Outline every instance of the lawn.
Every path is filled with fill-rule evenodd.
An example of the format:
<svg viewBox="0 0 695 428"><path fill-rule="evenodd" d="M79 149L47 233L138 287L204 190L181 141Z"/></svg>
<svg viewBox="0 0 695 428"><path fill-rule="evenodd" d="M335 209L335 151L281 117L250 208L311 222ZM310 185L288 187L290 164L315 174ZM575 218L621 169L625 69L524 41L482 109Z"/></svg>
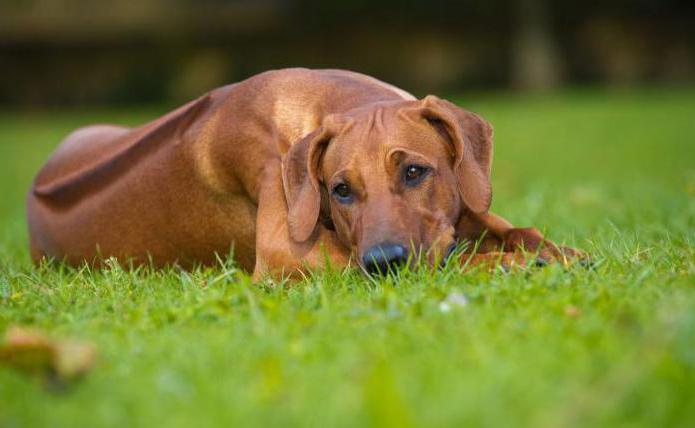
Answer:
<svg viewBox="0 0 695 428"><path fill-rule="evenodd" d="M440 271L401 272L400 277L372 281L354 272L323 272L292 286L258 285L230 262L192 272L128 270L114 264L102 270L31 266L27 255L24 197L32 176L61 138L72 128L91 122L140 123L165 111L161 108L0 113L0 232L0 334L10 325L32 326L58 338L74 338L95 344L100 354L92 373L60 393L12 370L0 366L0 427L199 426L532 426L539 427L634 426L692 426L695 421L695 88L652 88L632 92L592 90L541 96L470 93L454 100L486 117L495 126L494 210L520 225L536 225L554 240L581 248L594 255L595 269L550 266L526 271L462 272L452 265Z"/></svg>

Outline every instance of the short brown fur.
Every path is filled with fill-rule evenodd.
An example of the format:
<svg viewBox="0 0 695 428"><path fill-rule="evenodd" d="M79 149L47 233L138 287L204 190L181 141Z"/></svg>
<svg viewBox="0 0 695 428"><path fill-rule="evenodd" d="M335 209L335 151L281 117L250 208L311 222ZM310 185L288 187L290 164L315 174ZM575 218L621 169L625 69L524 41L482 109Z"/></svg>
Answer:
<svg viewBox="0 0 695 428"><path fill-rule="evenodd" d="M328 259L335 268L358 263L366 249L385 241L406 245L436 265L456 241L480 241L477 255L464 254L464 263L520 263L520 250L539 251L545 259L565 260L580 253L549 243L536 229L520 229L488 211L491 200L492 127L482 118L431 95L420 101L406 92L365 75L341 70L287 69L263 73L239 83L219 88L148 124L133 129L101 124L80 129L68 136L37 175L27 199L31 252L35 262L47 256L74 264L99 261L110 256L141 263L192 265L214 263L216 253L226 254L233 245L236 261L256 276L290 274L308 267L321 267ZM429 172L415 188L403 185L403 167L412 164L426 166ZM331 191L337 183L348 183L355 198L350 204L338 202Z"/></svg>

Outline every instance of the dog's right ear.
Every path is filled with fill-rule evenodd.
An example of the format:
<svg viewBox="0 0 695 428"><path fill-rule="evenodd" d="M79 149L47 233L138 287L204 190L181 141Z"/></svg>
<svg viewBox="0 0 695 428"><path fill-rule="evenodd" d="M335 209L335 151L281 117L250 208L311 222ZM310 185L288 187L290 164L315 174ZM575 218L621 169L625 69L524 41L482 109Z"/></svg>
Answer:
<svg viewBox="0 0 695 428"><path fill-rule="evenodd" d="M443 100L435 96L429 95L422 100L416 108L403 111L407 114L413 112L447 134L450 141L454 159L454 170L457 177L459 190L463 200L469 210L475 213L484 213L488 211L491 202L492 192L489 178L492 158L493 133L491 125L476 114L463 110L449 101Z"/></svg>
<svg viewBox="0 0 695 428"><path fill-rule="evenodd" d="M331 139L340 131L342 122L333 114L324 119L322 126L292 145L284 157L282 163L282 173L283 185L288 211L288 223L290 236L294 241L303 242L310 238L316 227L318 221L321 205L321 194L319 186L319 170L322 156Z"/></svg>

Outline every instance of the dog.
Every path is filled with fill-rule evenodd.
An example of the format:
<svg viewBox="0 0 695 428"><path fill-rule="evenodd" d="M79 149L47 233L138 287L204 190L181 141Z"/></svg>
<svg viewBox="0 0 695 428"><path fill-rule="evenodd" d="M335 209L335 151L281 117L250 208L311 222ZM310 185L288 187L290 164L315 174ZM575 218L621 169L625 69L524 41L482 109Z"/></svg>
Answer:
<svg viewBox="0 0 695 428"><path fill-rule="evenodd" d="M383 272L417 258L435 266L447 258L457 243L469 242L460 262L467 264L524 262L524 252L536 252L542 262L578 257L579 251L554 245L533 228L519 228L489 211L492 194L490 182L493 139L492 126L482 118L432 94L420 100L403 90L363 74L341 70L294 69L269 71L217 89L143 126L132 128L109 125L86 126L75 131L64 140L35 177L27 201L31 257L36 263L47 257L73 265L98 262L109 256L139 264L192 266L215 263L217 255L232 252L237 263L256 278L297 274L312 268L358 266L370 273Z"/></svg>

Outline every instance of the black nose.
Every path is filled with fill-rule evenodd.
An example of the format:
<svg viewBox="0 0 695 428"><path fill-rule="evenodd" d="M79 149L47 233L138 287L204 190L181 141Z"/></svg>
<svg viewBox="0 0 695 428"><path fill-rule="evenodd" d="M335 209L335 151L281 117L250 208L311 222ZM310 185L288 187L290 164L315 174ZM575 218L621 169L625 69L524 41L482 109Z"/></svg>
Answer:
<svg viewBox="0 0 695 428"><path fill-rule="evenodd" d="M383 243L369 248L362 256L363 265L370 274L384 274L389 273L390 269L403 264L407 261L408 255L407 249L402 245L387 243Z"/></svg>

